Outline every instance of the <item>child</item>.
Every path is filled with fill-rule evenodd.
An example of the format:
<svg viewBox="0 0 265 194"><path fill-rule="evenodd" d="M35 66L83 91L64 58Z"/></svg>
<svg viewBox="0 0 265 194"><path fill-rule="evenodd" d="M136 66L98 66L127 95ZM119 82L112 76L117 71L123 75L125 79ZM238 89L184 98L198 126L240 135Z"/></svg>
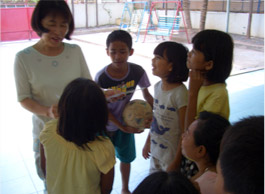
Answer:
<svg viewBox="0 0 265 194"><path fill-rule="evenodd" d="M233 40L227 33L216 30L204 30L195 35L192 40L193 48L188 55L187 66L190 70L189 75L189 84L188 103L185 121L185 130L194 121L200 112L205 111L212 112L220 115L228 120L229 118L229 103L228 94L225 81L229 76L232 68L233 52ZM188 160L184 160L183 169L185 174L189 177L193 176L196 172L197 167Z"/></svg>
<svg viewBox="0 0 265 194"><path fill-rule="evenodd" d="M182 140L182 154L186 157L195 162L199 170L198 173L191 177L191 180L201 194L210 194L214 193L214 184L216 176L216 165L219 154L221 140L226 130L230 125L229 121L219 115L205 111L204 111L199 114L199 118L192 123L183 135Z"/></svg>
<svg viewBox="0 0 265 194"><path fill-rule="evenodd" d="M70 10L66 2L62 0L54 0L52 1L40 0L35 7L32 17L31 25L33 30L40 36L40 40L35 44L18 52L15 59L14 70L18 101L19 101L23 108L33 113L32 122L33 120L33 147L35 158L37 172L40 178L44 179L43 173L40 168L39 135L44 126L45 122L57 117L57 110L56 105L63 90L69 82L76 78L82 77L91 79L91 76L83 54L79 46L74 44L64 43L63 40L65 38L69 40L71 35L74 30L74 21Z"/></svg>
<svg viewBox="0 0 265 194"><path fill-rule="evenodd" d="M185 86L182 82L187 80L188 76L188 71L186 64L188 49L181 44L174 42L167 41L160 44L154 49L154 57L152 61L153 70L153 74L161 78L161 81L155 84L154 89L155 92L154 97L154 114L150 132L143 149L143 156L145 159L149 158L151 151L150 168L150 173L161 170L166 170L168 166L175 157L177 152L177 154L179 165L181 160L180 139L182 132L183 134L186 108L187 104L187 90Z"/></svg>
<svg viewBox="0 0 265 194"><path fill-rule="evenodd" d="M217 175L215 187L216 194L224 194L228 193L235 194L248 194L252 193L259 194L264 194L264 116L251 116L241 120L233 125L228 129L224 135L221 143L221 147L220 154L217 165Z"/></svg>
<svg viewBox="0 0 265 194"><path fill-rule="evenodd" d="M198 192L194 186L192 184L189 179L180 173L174 172L169 172L159 171L150 175L143 180L137 187L133 192L133 194L198 194Z"/></svg>
<svg viewBox="0 0 265 194"><path fill-rule="evenodd" d="M81 194L91 193L96 194L109 194L112 189L114 174L115 157L114 148L111 142L105 135L106 127L108 120L108 109L104 94L100 88L91 80L83 78L78 78L71 82L65 89L59 101L58 108L59 119L48 122L45 126L40 135L40 140L43 146L41 151L42 167L44 172L46 172L47 189L48 193L55 193L72 194L76 193ZM44 157L43 148L44 147L45 156ZM46 157L46 166L45 164Z"/></svg>
<svg viewBox="0 0 265 194"><path fill-rule="evenodd" d="M193 47L192 51L189 52L188 57L187 65L190 70L190 74L189 93L189 100L187 109L186 126L189 126L195 119L198 114L204 110L218 114L227 119L229 119L230 112L228 94L225 81L229 76L232 69L233 51L233 40L227 33L216 30L205 30L196 34L192 39Z"/></svg>
<svg viewBox="0 0 265 194"><path fill-rule="evenodd" d="M106 42L107 48L107 55L110 56L112 63L105 67L97 73L95 79L101 88L117 90L124 92L129 91L134 91L137 85L144 89L142 90L144 98L151 106L153 103L153 99L148 90L150 83L146 73L142 67L127 61L129 57L133 54L132 43L132 37L128 32L121 30L116 30L109 34ZM122 178L122 194L130 193L128 186L130 171L130 163L136 158L135 147L134 133L140 133L138 129L124 125L122 118L122 113L126 105L132 97L134 92L133 92L116 101L108 103L109 113L109 119L110 121L107 129L110 135L116 151L116 156L121 160L120 167Z"/></svg>

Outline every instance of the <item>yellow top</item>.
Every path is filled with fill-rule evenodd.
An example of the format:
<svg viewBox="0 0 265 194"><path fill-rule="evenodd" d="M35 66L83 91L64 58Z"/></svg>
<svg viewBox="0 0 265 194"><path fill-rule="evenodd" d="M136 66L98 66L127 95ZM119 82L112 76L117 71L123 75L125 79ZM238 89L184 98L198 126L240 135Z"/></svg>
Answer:
<svg viewBox="0 0 265 194"><path fill-rule="evenodd" d="M228 120L229 118L230 112L229 103L228 92L226 88L226 84L218 83L219 84L215 84L207 86L202 86L199 91L197 105L197 118L199 114L199 113L203 111L206 111L215 113L220 115Z"/></svg>
<svg viewBox="0 0 265 194"><path fill-rule="evenodd" d="M52 120L46 124L40 135L40 140L44 147L46 162L46 173L47 189L49 194L100 194L101 192L100 185L101 173L105 174L114 167L115 161L115 155L114 146L108 138L103 137L99 137L100 139L87 144L91 150L83 150L73 143L65 140L62 136L58 135L56 131L57 127L57 120Z"/></svg>

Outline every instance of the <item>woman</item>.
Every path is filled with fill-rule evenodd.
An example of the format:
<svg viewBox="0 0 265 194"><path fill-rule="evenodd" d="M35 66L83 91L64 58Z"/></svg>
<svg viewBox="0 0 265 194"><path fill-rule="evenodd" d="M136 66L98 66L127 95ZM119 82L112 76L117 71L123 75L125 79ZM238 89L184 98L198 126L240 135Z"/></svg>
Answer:
<svg viewBox="0 0 265 194"><path fill-rule="evenodd" d="M39 140L39 135L45 123L51 119L57 117L57 106L58 100L65 86L74 79L80 77L91 79L91 76L82 52L79 46L62 42L64 38L70 40L70 36L74 30L74 23L72 15L68 6L65 1L61 0L50 1L40 0L34 10L32 17L31 25L34 31L40 36L40 40L36 44L25 49L17 53L15 60L14 69L18 100L25 109L33 113L33 149L35 153L35 159L37 171L40 178L44 179L43 173L40 167Z"/></svg>

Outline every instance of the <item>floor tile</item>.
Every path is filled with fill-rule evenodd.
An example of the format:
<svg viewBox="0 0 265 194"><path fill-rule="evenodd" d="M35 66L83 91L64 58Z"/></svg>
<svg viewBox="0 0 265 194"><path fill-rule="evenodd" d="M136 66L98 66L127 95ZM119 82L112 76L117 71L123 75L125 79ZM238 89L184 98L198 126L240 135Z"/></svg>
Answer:
<svg viewBox="0 0 265 194"><path fill-rule="evenodd" d="M8 143L7 139L3 140L1 138L0 149L0 168L6 167L4 166L6 165L13 164L22 159L17 148L16 144L11 145L11 144Z"/></svg>
<svg viewBox="0 0 265 194"><path fill-rule="evenodd" d="M33 156L32 156L31 160L30 158L29 158L25 160L25 164L28 171L30 177L35 187L38 191L40 191L44 190L44 184L42 180L41 180L37 174L35 164L35 160ZM31 154L33 155L33 153Z"/></svg>
<svg viewBox="0 0 265 194"><path fill-rule="evenodd" d="M28 176L28 173L25 167L24 163L22 159L19 160L15 162L17 163L13 163L7 164L4 166L0 167L1 177L1 183L9 181L23 177Z"/></svg>
<svg viewBox="0 0 265 194"><path fill-rule="evenodd" d="M28 194L35 193L37 192L29 177L28 176L24 176L13 180L12 181L8 181L3 183L1 181L0 189L0 193L3 194Z"/></svg>
<svg viewBox="0 0 265 194"><path fill-rule="evenodd" d="M121 191L116 189L113 189L111 192L111 194L120 194Z"/></svg>
<svg viewBox="0 0 265 194"><path fill-rule="evenodd" d="M230 120L232 123L238 120L251 115L264 115L264 85L261 85L236 92L229 95L230 105Z"/></svg>

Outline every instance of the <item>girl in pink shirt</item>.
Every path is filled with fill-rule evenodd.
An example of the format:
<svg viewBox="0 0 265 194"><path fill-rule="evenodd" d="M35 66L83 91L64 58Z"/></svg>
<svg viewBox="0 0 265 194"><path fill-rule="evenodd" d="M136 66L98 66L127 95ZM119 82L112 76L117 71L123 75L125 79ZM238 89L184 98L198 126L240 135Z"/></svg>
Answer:
<svg viewBox="0 0 265 194"><path fill-rule="evenodd" d="M216 114L204 111L199 114L199 118L192 123L187 130L183 135L182 140L182 154L187 158L195 162L199 170L194 176L190 179L198 190L200 190L201 194L214 194L214 186L216 175L216 165L219 154L219 149L221 140L223 135L226 130L230 125L229 121L222 117Z"/></svg>

